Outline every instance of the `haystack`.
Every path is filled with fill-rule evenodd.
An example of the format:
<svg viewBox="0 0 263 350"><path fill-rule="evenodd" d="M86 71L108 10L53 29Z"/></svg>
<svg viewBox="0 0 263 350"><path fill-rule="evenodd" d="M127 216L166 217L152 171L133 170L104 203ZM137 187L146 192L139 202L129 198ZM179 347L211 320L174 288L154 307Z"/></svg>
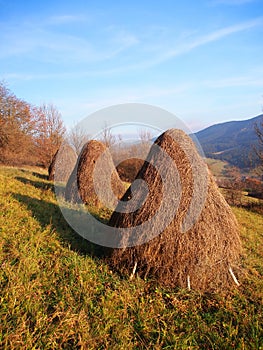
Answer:
<svg viewBox="0 0 263 350"><path fill-rule="evenodd" d="M148 186L148 194L145 200L145 186L140 186L134 189L129 188L122 199L125 203L125 214L122 206L118 205L110 220L110 225L119 228L123 231L123 242L119 243L120 248L113 249L110 259L112 267L124 273L134 274L135 270L142 277L151 276L164 286L173 287L177 286L202 291L225 289L237 284L236 274L241 248L237 222L229 206L220 192L204 161L199 154L192 140L182 130L171 129L162 134L155 142L150 151L148 157L136 178L145 181ZM134 246L128 245L132 238L125 235L127 228L143 229ZM133 210L137 204L133 202L142 203L139 209ZM170 163L166 160L165 155L169 157Z"/></svg>
<svg viewBox="0 0 263 350"><path fill-rule="evenodd" d="M116 168L119 175L122 181L129 182L131 182L130 183L134 181L144 162L142 159L134 158L129 158L120 163Z"/></svg>
<svg viewBox="0 0 263 350"><path fill-rule="evenodd" d="M64 142L55 154L50 165L48 169L49 177L47 178L51 181L63 182L67 182L77 161L77 157L76 153L68 143Z"/></svg>
<svg viewBox="0 0 263 350"><path fill-rule="evenodd" d="M125 192L125 186L121 181L114 165L109 149L101 142L94 140L89 140L84 146L78 158L77 162L67 183L65 195L66 200L76 203L83 203L98 206L105 205L114 209L114 206L118 199L122 197Z"/></svg>

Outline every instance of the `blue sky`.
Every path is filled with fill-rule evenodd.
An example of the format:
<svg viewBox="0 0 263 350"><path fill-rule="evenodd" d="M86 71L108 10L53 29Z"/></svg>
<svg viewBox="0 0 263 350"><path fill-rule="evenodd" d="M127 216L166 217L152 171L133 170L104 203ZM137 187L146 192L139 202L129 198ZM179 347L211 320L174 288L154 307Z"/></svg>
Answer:
<svg viewBox="0 0 263 350"><path fill-rule="evenodd" d="M69 126L101 108L120 103L138 102L156 105L175 114L186 123L193 132L212 124L229 120L240 120L254 117L262 112L263 94L263 0L258 0L140 1L42 1L14 1L0 0L0 80L4 79L12 91L19 97L33 104L54 103L60 111L65 122Z"/></svg>

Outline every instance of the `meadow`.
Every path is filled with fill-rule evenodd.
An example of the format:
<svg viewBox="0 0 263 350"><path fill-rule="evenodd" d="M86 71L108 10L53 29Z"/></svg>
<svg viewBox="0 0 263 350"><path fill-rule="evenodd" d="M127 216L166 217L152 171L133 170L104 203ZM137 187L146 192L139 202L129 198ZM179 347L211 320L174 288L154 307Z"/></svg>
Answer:
<svg viewBox="0 0 263 350"><path fill-rule="evenodd" d="M201 293L180 289L176 290L164 289L151 279L143 280L136 276L131 280L126 276L122 276L111 270L100 253L100 249L86 241L73 232L62 217L54 195L53 184L47 180L46 173L39 168L22 168L0 167L0 260L1 268L0 349L7 349L245 349L263 349L263 217L255 208L232 207L239 223L243 247L241 263L245 272L237 277L242 285L231 292L225 293ZM107 220L109 213L102 211L94 213L103 220Z"/></svg>

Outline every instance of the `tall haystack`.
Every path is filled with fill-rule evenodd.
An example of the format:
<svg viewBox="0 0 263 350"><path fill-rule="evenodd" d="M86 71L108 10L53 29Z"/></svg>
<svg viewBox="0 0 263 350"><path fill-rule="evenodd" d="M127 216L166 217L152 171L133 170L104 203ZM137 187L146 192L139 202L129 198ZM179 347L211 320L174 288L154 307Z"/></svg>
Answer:
<svg viewBox="0 0 263 350"><path fill-rule="evenodd" d="M240 241L237 222L229 206L219 191L212 176L190 137L180 130L172 129L162 134L155 142L150 151L148 157L136 178L145 181L148 186L148 193L145 199L145 186L139 186L135 188L129 188L122 199L124 203L118 205L110 220L110 225L120 229L123 234L118 248L113 249L110 259L110 264L115 268L123 273L138 273L141 277L152 276L163 286L192 288L201 291L227 289L238 283L234 273L237 271L241 246ZM127 234L127 230L133 228L132 234L140 233L135 240Z"/></svg>
<svg viewBox="0 0 263 350"><path fill-rule="evenodd" d="M89 140L84 146L78 158L77 162L67 183L65 195L66 200L76 203L80 203L89 204L97 206L104 205L114 208L118 199L122 197L125 191L125 187L120 179L113 162L109 149L101 142L94 140Z"/></svg>
<svg viewBox="0 0 263 350"><path fill-rule="evenodd" d="M50 165L48 169L49 177L47 178L51 181L63 182L67 182L77 161L77 157L76 153L68 143L64 142L55 154Z"/></svg>

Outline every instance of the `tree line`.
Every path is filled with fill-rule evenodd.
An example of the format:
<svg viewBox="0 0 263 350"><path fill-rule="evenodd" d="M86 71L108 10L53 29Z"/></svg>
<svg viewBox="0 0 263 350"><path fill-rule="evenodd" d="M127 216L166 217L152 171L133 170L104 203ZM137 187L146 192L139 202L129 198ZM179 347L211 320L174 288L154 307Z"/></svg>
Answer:
<svg viewBox="0 0 263 350"><path fill-rule="evenodd" d="M63 141L67 142L79 156L83 146L90 138L88 134L78 124L74 126L67 132L60 113L56 107L52 104L43 104L40 106L35 106L17 97L8 87L6 83L0 81L0 164L13 165L36 165L48 168L52 161L54 156L61 145ZM126 147L122 148L122 139L121 135L113 135L111 128L105 125L98 139L108 147L111 146L112 156L118 164L118 159L123 152L128 156ZM148 150L147 145L152 136L148 130L139 130L140 148L146 149L144 153Z"/></svg>
<svg viewBox="0 0 263 350"><path fill-rule="evenodd" d="M9 89L5 83L0 82L0 163L11 165L36 165L46 167L50 164L55 153L59 147L65 135L66 131L61 115L57 109L53 104L44 104L40 106L34 106L19 98L13 93Z"/></svg>
<svg viewBox="0 0 263 350"><path fill-rule="evenodd" d="M35 106L17 97L7 86L6 82L0 82L0 164L15 165L34 165L41 166L46 168L50 165L55 154L59 148L63 140L67 140L78 156L84 144L88 141L89 137L85 132L76 125L67 132L60 113L56 107L52 104L43 104L40 106ZM255 130L258 140L258 145L254 149L254 153L258 159L259 163L263 164L263 120L255 126ZM118 139L111 133L111 129L106 125L101 136L101 141L105 143L107 146L117 144L121 142L121 134ZM140 130L139 135L141 142L140 147L145 146L152 137L147 130ZM243 160L238 157L235 165L240 167ZM245 161L249 161L248 156ZM234 161L229 159L230 163Z"/></svg>

